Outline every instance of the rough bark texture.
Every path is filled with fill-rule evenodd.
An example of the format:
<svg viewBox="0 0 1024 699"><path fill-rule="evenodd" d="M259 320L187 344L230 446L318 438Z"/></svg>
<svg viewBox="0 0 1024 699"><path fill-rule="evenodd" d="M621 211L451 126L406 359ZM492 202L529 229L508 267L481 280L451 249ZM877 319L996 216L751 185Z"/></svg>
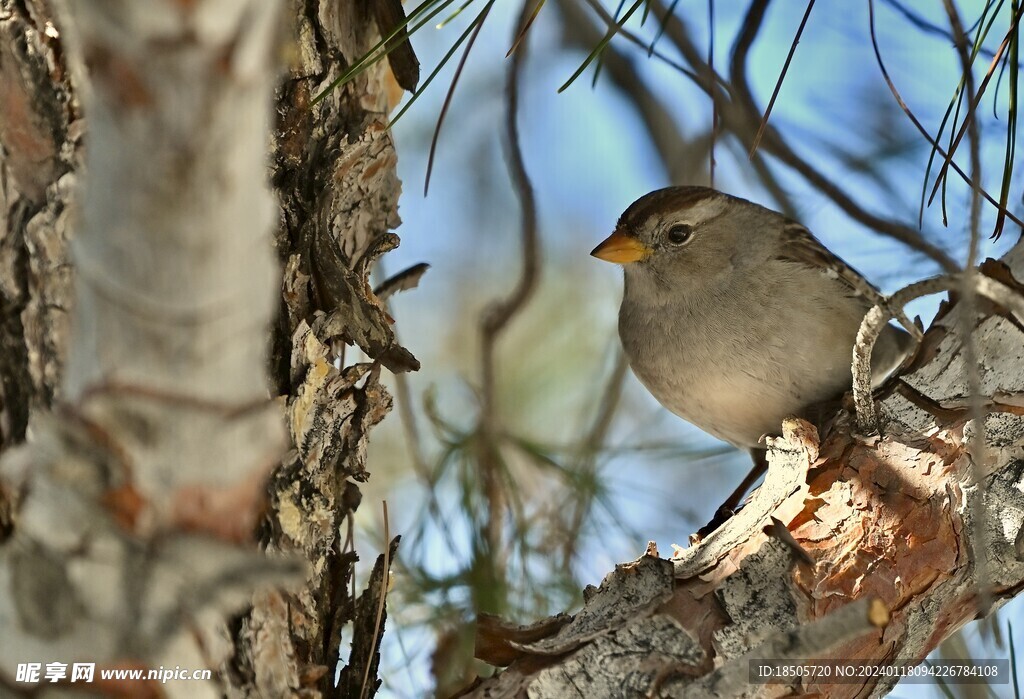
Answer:
<svg viewBox="0 0 1024 699"><path fill-rule="evenodd" d="M0 475L12 502L9 534L0 549L0 691L6 696L28 690L9 676L19 662L95 662L98 667L219 667L233 651L223 617L245 606L257 588L299 580L302 567L290 559L269 560L254 550L251 537L266 503L262 485L285 445L279 407L268 401L266 331L271 322L279 276L270 243L277 217L265 176L279 4L265 0L106 1L69 3L55 23L44 3L3 3L0 30L13 39L0 47L0 89L17 101L3 100L3 210L7 216L2 255L18 274L4 275L4 300L4 361L21 363L4 375L5 442L23 436L25 409L48 404L54 393L64 339L67 287L65 208L73 185L75 102L70 97L62 51L73 46L73 64L91 83L81 110L88 115L88 149L74 247L73 341L61 381L64 403L56 413L33 413L30 443L4 454ZM112 681L87 687L110 695L216 697L223 693L217 682L156 683Z"/></svg>
<svg viewBox="0 0 1024 699"><path fill-rule="evenodd" d="M389 321L367 285L370 264L396 244L398 183L386 114L401 92L383 63L311 107L312 98L377 41L376 20L401 19L401 4L294 0L277 15L275 2L74 2L58 15L48 0L0 1L0 449L21 443L33 425L34 444L5 458L0 485L0 598L0 683L15 692L9 673L18 660L79 659L111 665L214 667L221 686L188 691L236 696L342 695L373 694L384 590L398 541L381 557L361 598L349 594L356 556L339 532L359 503L368 430L390 409L390 398L377 381L381 365L399 371L417 367L416 359L395 344ZM77 187L83 112L88 114L89 182L74 260L69 257L69 219ZM285 45L291 68L277 94L274 129L267 118L272 67ZM410 46L396 51L390 66L411 86L419 74ZM256 584L293 579L300 559L309 560L305 584L248 594ZM345 624L353 624L353 647L338 690L333 687ZM73 272L77 277L76 345L65 370ZM276 217L264 185L268 134L272 134L271 172L282 210ZM80 24L81 69L68 69L66 31ZM358 345L372 360L346 367L336 361L345 343ZM284 273L268 361L266 331L280 268ZM257 528L274 562L256 556L244 546ZM278 461L282 409L294 448ZM80 109L77 94L94 80L97 97ZM262 370L269 365L276 404L267 403ZM271 262L268 233L276 222L277 267ZM47 413L59 395L69 403L53 420ZM268 493L261 486L277 461ZM280 26L296 30L283 42ZM219 615L236 610L226 627Z"/></svg>
<svg viewBox="0 0 1024 699"><path fill-rule="evenodd" d="M391 408L391 399L379 382L381 365L395 372L417 368L417 361L395 342L390 320L369 289L368 278L371 262L399 242L390 230L398 225L397 203L400 192L393 142L386 128L388 110L401 92L383 61L313 105L312 100L379 39L369 2L295 0L288 5L296 23L296 50L288 75L277 92L277 121L272 170L283 213L275 244L284 270L283 301L274 332L273 377L278 395L283 396L293 447L270 481L271 515L261 534L270 551L295 552L311 562L306 586L295 594L273 593L258 599L251 612L241 617L233 668L233 696L286 696L300 691L310 696L371 696L376 691L379 638L383 628L382 601L397 543L377 561L364 594L353 598L355 551L343 532L361 499L357 483L368 479L365 462L367 433ZM358 346L371 359L346 366L345 344ZM350 624L351 650L341 647L343 629ZM333 685L342 651L340 686Z"/></svg>
<svg viewBox="0 0 1024 699"><path fill-rule="evenodd" d="M75 191L81 123L61 42L49 2L0 0L0 253L0 451L24 441L33 411L49 408L58 391L62 362L66 351L71 293L71 279L68 266L69 212ZM9 500L0 486L0 541L10 532Z"/></svg>
<svg viewBox="0 0 1024 699"><path fill-rule="evenodd" d="M620 567L586 597L584 609L573 618L538 626L540 634L487 622L478 638L478 656L509 668L495 678L478 683L467 696L610 697L654 695L688 697L781 696L822 693L830 697L879 696L891 689L895 680L832 685L794 684L755 685L748 682L748 662L751 658L921 660L944 639L979 614L979 604L1000 605L1024 588L1024 339L1023 320L990 303L973 326L987 415L983 454L972 453L975 424L969 419L967 383L956 306L947 307L927 333L915 360L877 396L884 426L881 436L856 435L852 415L841 413L820 441L814 427L797 420L785 424L783 437L770 442L770 472L748 506L700 544L678 550L669 561L651 555ZM1006 258L1007 267L989 263L984 269L1020 292L1024 271L1024 246L1018 245Z"/></svg>

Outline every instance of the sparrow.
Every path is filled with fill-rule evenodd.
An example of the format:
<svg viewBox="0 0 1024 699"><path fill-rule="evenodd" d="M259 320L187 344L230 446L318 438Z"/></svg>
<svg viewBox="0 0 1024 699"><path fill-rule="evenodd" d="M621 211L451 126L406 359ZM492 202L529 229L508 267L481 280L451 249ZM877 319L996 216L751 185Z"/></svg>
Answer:
<svg viewBox="0 0 1024 699"><path fill-rule="evenodd" d="M839 399L852 385L852 350L862 318L882 296L865 278L822 245L804 226L768 208L709 188L690 186L659 189L640 198L622 214L613 233L590 253L598 259L623 265L624 291L618 319L619 334L632 371L649 392L667 409L713 436L741 448L762 451L762 436L779 432L784 418L809 415L815 407ZM875 386L901 363L913 344L910 334L890 324L883 332L871 354Z"/></svg>

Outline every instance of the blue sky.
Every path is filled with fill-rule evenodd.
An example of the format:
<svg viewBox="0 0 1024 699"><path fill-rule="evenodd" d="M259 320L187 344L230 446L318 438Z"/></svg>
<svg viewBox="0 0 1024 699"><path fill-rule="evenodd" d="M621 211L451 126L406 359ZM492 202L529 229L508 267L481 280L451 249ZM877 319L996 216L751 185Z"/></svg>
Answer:
<svg viewBox="0 0 1024 699"><path fill-rule="evenodd" d="M634 111L604 76L591 89L590 72L561 94L555 92L586 56L564 48L554 7L545 7L531 36L520 121L526 164L537 191L545 264L541 293L506 338L501 361L517 364L507 385L506 406L523 428L555 442L573 437L607 370L621 285L621 272L588 256L590 249L610 232L620 212L640 194L671 183ZM443 412L454 415L472 410L472 387L477 380L475 318L482 304L507 292L518 269L518 209L502 161L503 69L517 3L497 3L466 70L443 130L428 198L422 192L430 135L447 87L450 66L394 129L404 190L400 204L402 246L384 259L389 273L424 260L433 266L419 288L395 299L394 315L403 340L424 362L424 369L409 380L416 396L433 389ZM875 63L868 36L867 3L821 0L815 7L771 118L794 148L851 192L867 209L914 224L928 149L896 107ZM603 467L624 518L639 537L609 532L589 545L579 573L584 582L595 583L617 562L637 557L649 537L667 553L708 516L707 503L719 503L747 469L747 456L735 454L694 462L632 454L609 460ZM781 182L799 204L799 218L827 245L887 292L938 271L934 264L900 244L863 229L789 170L773 163ZM935 127L959 80L959 64L947 41L920 33L880 0L876 3L878 36L889 71L908 103L930 130ZM363 526L372 529L378 518L372 499L386 497L392 505L391 532L409 529L422 496L403 462L396 414L381 427L371 454L371 481ZM631 414L611 431L613 444L670 443L695 449L716 448L721 445L665 411L630 376L626 399ZM804 3L775 3L751 55L750 76L759 105L766 105L803 11ZM676 71L621 44L691 137L706 131L711 115L709 100ZM926 210L923 231L962 261L967 251L966 185L950 180L950 226L943 229L938 205ZM719 145L716 187L770 205L745 159L726 143ZM426 28L412 40L427 73L469 19L462 17L443 29ZM984 101L986 188L997 192L1002 158L1002 122L993 119L991 100ZM746 3L716 4L716 63L724 66ZM394 675L386 690L397 696L414 696L428 689L425 659L406 648L390 658L415 657L414 667ZM897 154L885 159L885 184L853 171L833 155L834 146L873 163L884 156L878 145ZM702 43L706 41L707 3L682 1L678 8ZM1000 242L983 244L985 255L998 256L1016 241L1017 233L1009 228ZM938 25L946 26L940 3L909 3ZM928 321L938 301L929 298L910 307ZM972 23L982 4L960 3L965 22ZM423 635L405 635L406 645L427 642ZM695 162L686 166L703 173L707 163ZM1020 210L1019 188L1010 200ZM543 390L545 405L533 403ZM958 161L966 165L966 147Z"/></svg>

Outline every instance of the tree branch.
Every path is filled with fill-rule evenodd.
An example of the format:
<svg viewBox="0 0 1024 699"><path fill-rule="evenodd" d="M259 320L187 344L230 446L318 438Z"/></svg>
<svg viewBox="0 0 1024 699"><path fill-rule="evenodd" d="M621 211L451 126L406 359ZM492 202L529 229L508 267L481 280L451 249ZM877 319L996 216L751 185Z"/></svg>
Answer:
<svg viewBox="0 0 1024 699"><path fill-rule="evenodd" d="M472 688L467 697L585 697L627 690L671 696L732 697L747 678L748 660L765 654L794 659L887 664L898 658L922 658L954 631L977 616L979 601L989 596L995 609L1024 588L1024 556L1018 552L1024 526L1024 497L1018 488L1024 456L1024 378L1018 368L1024 350L1023 309L1024 245L1018 245L993 274L978 274L980 296L994 301L972 327L988 414L983 432L972 421L959 303L948 309L926 334L921 350L880 402L882 436L857 436L852 414L840 413L821 438L812 426L798 419L784 422L782 438L769 438L769 475L744 508L700 543L677 551L671 562L649 557L618 567L596 592L587 593L583 611L527 643L513 641L518 631L511 629L503 654L482 657L511 664L503 673ZM829 697L882 696L896 683L893 678L864 678L860 684L829 684L796 678L775 689L797 693L826 693ZM945 277L897 293L888 305L897 306L915 294L957 285L960 277ZM861 607L874 597L884 606L872 627ZM988 461L976 464L971 442L984 433ZM816 641L787 647L784 638L807 638L813 628ZM985 537L971 536L977 526L985 526ZM492 634L488 649L502 646ZM852 615L840 622L836 612ZM985 571L976 562L989 561Z"/></svg>
<svg viewBox="0 0 1024 699"><path fill-rule="evenodd" d="M523 159L518 130L519 84L521 70L527 55L528 35L524 37L510 57L506 78L506 111L505 130L507 141L507 161L510 177L519 199L521 214L522 265L520 275L512 292L504 299L494 302L484 310L480 321L481 343L481 366L480 459L485 491L490 504L486 536L493 555L498 556L502 548L502 523L505 508L500 477L498 435L496 409L495 354L497 341L513 319L525 306L536 290L540 274L540 246L535 195ZM514 31L513 43L533 10L531 0L524 0Z"/></svg>

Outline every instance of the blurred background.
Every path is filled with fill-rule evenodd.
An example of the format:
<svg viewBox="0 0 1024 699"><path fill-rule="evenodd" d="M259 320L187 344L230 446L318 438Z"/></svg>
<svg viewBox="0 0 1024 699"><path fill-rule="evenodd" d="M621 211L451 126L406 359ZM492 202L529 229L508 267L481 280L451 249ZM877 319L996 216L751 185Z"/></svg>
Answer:
<svg viewBox="0 0 1024 699"><path fill-rule="evenodd" d="M749 457L707 436L661 408L623 366L615 327L622 271L587 254L611 231L620 213L640 195L668 184L710 184L713 149L715 187L791 214L886 293L941 270L936 261L853 217L837 202L836 189L862 211L917 230L923 187L932 188L943 158L928 166L931 148L901 109L881 73L872 45L869 3L823 0L813 4L768 123L802 165L762 149L750 160L750 135L731 130L706 92L680 69L695 70L685 40L725 78L750 4L702 0L650 3L675 15L668 25L644 3L572 0L546 2L529 30L520 90L519 124L523 157L536 194L541 249L539 287L494 346L494 390L482 395L480 320L486 305L510 293L522 268L521 208L506 166L505 78L521 3L473 1L423 4L446 7L411 36L426 77L489 7L440 129L428 194L423 192L431 144L464 43L394 127L402 184L400 248L385 256L378 280L421 261L431 266L418 287L390 300L400 338L422 361L423 369L390 384L397 408L371 438L370 473L357 533L371 550L385 541L380 501L388 501L388 532L403 535L383 651L384 693L396 697L446 696L487 667L472 661L473 620L484 611L524 623L580 605L582 586L597 583L616 563L635 559L653 539L664 556L704 523L749 469ZM875 37L892 81L925 130L936 135L964 75L945 3L874 0ZM983 187L999 200L1008 163L1007 132L1015 132L1016 50L1006 49L977 108ZM794 1L768 5L745 65L759 120L777 85L808 4ZM947 185L924 210L919 227L924 238L962 265L970 242L970 187L952 172ZM966 34L976 47L975 80L980 85L1012 22L1017 2L962 1L956 5ZM1020 616L1020 600L944 647L941 653L1006 658L1006 623ZM981 214L981 258L1001 255L1016 242L1021 229L1008 220L999 240L991 240L997 209L986 203ZM638 40L617 36L574 82L559 92L609 30L597 8L617 18L635 10L623 26ZM899 686L893 696L969 696L960 688ZM939 301L931 297L910 307L927 325ZM961 105L954 129L952 115L939 140L946 149L967 111ZM1011 179L1005 206L1020 215L1021 188ZM968 137L963 138L955 160L968 172ZM481 404L493 400L493 420L481 419Z"/></svg>

